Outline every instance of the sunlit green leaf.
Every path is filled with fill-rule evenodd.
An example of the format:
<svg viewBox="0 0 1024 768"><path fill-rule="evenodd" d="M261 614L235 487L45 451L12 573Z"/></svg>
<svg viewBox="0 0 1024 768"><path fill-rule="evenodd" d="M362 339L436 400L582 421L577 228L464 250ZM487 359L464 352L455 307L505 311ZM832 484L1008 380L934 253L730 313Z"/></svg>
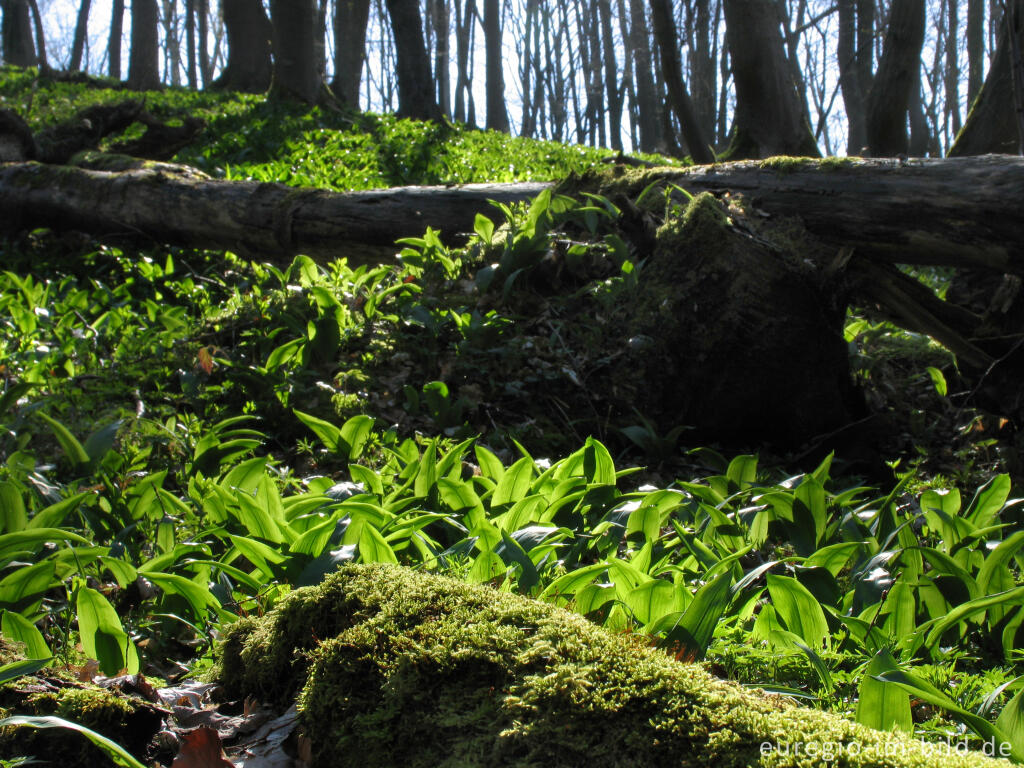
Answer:
<svg viewBox="0 0 1024 768"><path fill-rule="evenodd" d="M24 644L24 654L26 658L46 660L50 659L52 655L39 629L31 622L21 615L4 609L2 613L2 621L0 625L3 635L6 640Z"/></svg>
<svg viewBox="0 0 1024 768"><path fill-rule="evenodd" d="M139 671L139 659L134 645L124 630L116 611L102 594L90 587L80 587L77 592L76 607L80 638L86 656L98 660L102 673L112 676L124 670L131 675Z"/></svg>
<svg viewBox="0 0 1024 768"><path fill-rule="evenodd" d="M123 747L106 737L82 725L53 716L46 716L42 717L17 715L0 720L0 728L22 726L34 728L58 728L70 730L80 733L105 753L112 763L123 768L148 768L145 764L135 758Z"/></svg>
<svg viewBox="0 0 1024 768"><path fill-rule="evenodd" d="M877 730L890 731L894 728L906 732L912 732L913 726L909 696L906 691L895 685L878 679L880 675L899 668L888 649L879 650L868 664L861 679L856 714L857 722Z"/></svg>

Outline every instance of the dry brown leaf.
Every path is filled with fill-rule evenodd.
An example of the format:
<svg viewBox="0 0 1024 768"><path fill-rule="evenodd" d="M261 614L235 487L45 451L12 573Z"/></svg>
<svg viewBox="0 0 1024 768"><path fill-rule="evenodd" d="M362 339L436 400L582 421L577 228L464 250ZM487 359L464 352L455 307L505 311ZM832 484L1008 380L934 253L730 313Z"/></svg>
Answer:
<svg viewBox="0 0 1024 768"><path fill-rule="evenodd" d="M310 738L304 734L300 734L297 739L298 753L298 759L306 763L310 763L312 759L312 746Z"/></svg>
<svg viewBox="0 0 1024 768"><path fill-rule="evenodd" d="M215 362L213 358L213 347L206 346L199 349L197 359L197 365L202 372L208 375L212 374L215 366Z"/></svg>
<svg viewBox="0 0 1024 768"><path fill-rule="evenodd" d="M98 660L90 659L82 666L74 670L76 679L80 682L91 682L99 673L99 664Z"/></svg>
<svg viewBox="0 0 1024 768"><path fill-rule="evenodd" d="M217 732L210 728L202 727L180 735L182 746L172 764L172 768L235 768L234 764L225 758L221 744L221 740Z"/></svg>

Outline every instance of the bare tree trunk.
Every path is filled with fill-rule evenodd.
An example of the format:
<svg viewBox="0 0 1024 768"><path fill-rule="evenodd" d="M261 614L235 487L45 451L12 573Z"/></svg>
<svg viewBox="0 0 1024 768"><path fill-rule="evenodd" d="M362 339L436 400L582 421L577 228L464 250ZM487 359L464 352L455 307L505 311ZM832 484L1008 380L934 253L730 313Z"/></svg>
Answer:
<svg viewBox="0 0 1024 768"><path fill-rule="evenodd" d="M585 112L587 127L587 143L593 146L606 146L606 133L604 115L603 90L601 83L601 46L597 15L594 0L585 5L583 0L578 0L574 5L579 33L581 71L585 85L586 99Z"/></svg>
<svg viewBox="0 0 1024 768"><path fill-rule="evenodd" d="M196 33L195 29L196 18L195 0L185 0L185 8L186 18L185 22L186 40L187 75L189 87L195 91L199 86L199 79L196 56Z"/></svg>
<svg viewBox="0 0 1024 768"><path fill-rule="evenodd" d="M448 117L451 113L451 88L449 68L450 60L450 19L448 5L448 0L432 0L433 15L435 34L434 67L437 90L437 97L443 116Z"/></svg>
<svg viewBox="0 0 1024 768"><path fill-rule="evenodd" d="M486 67L486 128L509 133L509 124L505 102L503 68L504 64L502 51L501 8L500 0L484 0L483 28L484 32Z"/></svg>
<svg viewBox="0 0 1024 768"><path fill-rule="evenodd" d="M271 0L270 7L273 32L274 72L271 88L274 95L280 98L293 99L310 104L316 103L320 96L323 83L316 54L317 6L315 0Z"/></svg>
<svg viewBox="0 0 1024 768"><path fill-rule="evenodd" d="M180 41L178 36L177 13L177 0L163 0L163 12L162 16L164 35L165 70L168 74L171 86L180 86L181 82L180 74L181 64L181 58Z"/></svg>
<svg viewBox="0 0 1024 768"><path fill-rule="evenodd" d="M819 156L819 152L792 78L792 70L785 57L785 48L779 28L777 12L773 0L724 0L727 39L730 53L737 100L730 146L725 155L731 159L777 155Z"/></svg>
<svg viewBox="0 0 1024 768"><path fill-rule="evenodd" d="M214 88L252 93L262 93L267 91L271 84L273 73L271 58L273 28L260 0L222 0L222 15L227 37L228 49L228 61L220 76L210 85Z"/></svg>
<svg viewBox="0 0 1024 768"><path fill-rule="evenodd" d="M81 0L77 17L73 39L71 59L69 65L69 71L81 71L86 37L88 28L88 18L91 5L91 0Z"/></svg>
<svg viewBox="0 0 1024 768"><path fill-rule="evenodd" d="M38 59L33 41L29 5L27 0L4 0L3 5L2 46L4 62L17 66L28 67L38 63Z"/></svg>
<svg viewBox="0 0 1024 768"><path fill-rule="evenodd" d="M40 69L45 72L49 69L47 56L45 35L40 11L36 0L29 0L29 5L31 12L32 20L35 33L37 63Z"/></svg>
<svg viewBox="0 0 1024 768"><path fill-rule="evenodd" d="M622 92L619 86L618 77L618 68L615 52L616 48L613 36L611 0L598 0L603 49L603 57L605 70L604 75L609 115L610 145L615 151L622 151L623 147L621 136L622 110Z"/></svg>
<svg viewBox="0 0 1024 768"><path fill-rule="evenodd" d="M640 150L644 152L656 152L661 142L661 134L659 128L658 108L653 77L653 67L645 7L642 0L630 0L630 44L633 51L633 63L637 101L636 109L638 117L640 140Z"/></svg>
<svg viewBox="0 0 1024 768"><path fill-rule="evenodd" d="M658 42L663 73L672 106L678 120L691 157L698 164L714 163L715 156L706 137L701 129L684 83L678 49L678 39L668 0L651 0L652 22Z"/></svg>
<svg viewBox="0 0 1024 768"><path fill-rule="evenodd" d="M910 125L910 137L908 154L913 157L923 157L929 154L937 154L930 152L932 141L932 137L929 131L927 118L921 96L921 88L919 84L911 90L908 108Z"/></svg>
<svg viewBox="0 0 1024 768"><path fill-rule="evenodd" d="M131 44L129 66L128 85L135 90L158 90L161 86L159 71L159 41L158 30L159 16L157 0L132 0L131 13Z"/></svg>
<svg viewBox="0 0 1024 768"><path fill-rule="evenodd" d="M878 157L906 154L908 150L907 119L912 89L920 87L920 58L924 37L925 15L925 0L893 0L881 59L866 100L866 119L867 143L871 155Z"/></svg>
<svg viewBox="0 0 1024 768"><path fill-rule="evenodd" d="M857 0L838 0L838 12L839 22L837 50L840 82L848 124L847 155L862 155L862 148L867 145L865 98L866 89L860 78L862 69L858 60L858 49L856 43L857 22L856 13ZM870 47L867 52L870 56Z"/></svg>
<svg viewBox="0 0 1024 768"><path fill-rule="evenodd" d="M1013 95L1013 102L1018 140L1018 154L1024 156L1024 52L1019 35L1011 33L1008 37L1010 43L1011 71L1011 76ZM1005 6L1005 12L1009 18L1009 27L1013 30L1020 30L1024 24L1024 11L1019 4L1011 2Z"/></svg>
<svg viewBox="0 0 1024 768"><path fill-rule="evenodd" d="M620 101L620 115L623 110L628 114L629 125L628 129L631 143L634 147L638 146L637 121L635 106L636 95L631 63L633 59L633 54L629 39L629 18L625 0L616 0L616 12L619 35L622 45L623 58L622 63L622 85L618 92Z"/></svg>
<svg viewBox="0 0 1024 768"><path fill-rule="evenodd" d="M538 16L538 0L527 0L523 23L523 42L520 63L520 76L523 93L523 99L519 132L521 136L532 138L535 134L538 103L535 99L536 86L540 79L539 57L537 53L540 47Z"/></svg>
<svg viewBox="0 0 1024 768"><path fill-rule="evenodd" d="M399 116L427 120L441 120L441 113L435 99L429 59L425 47L422 22L418 0L387 0L387 6L395 41L399 98Z"/></svg>
<svg viewBox="0 0 1024 768"><path fill-rule="evenodd" d="M108 60L110 76L116 79L121 79L121 53L125 4L124 0L113 0L112 7L112 16L108 44Z"/></svg>
<svg viewBox="0 0 1024 768"><path fill-rule="evenodd" d="M316 13L316 23L314 33L314 39L315 57L318 75L321 86L326 82L327 66L327 48L326 44L327 26L327 15L329 0L319 0Z"/></svg>
<svg viewBox="0 0 1024 768"><path fill-rule="evenodd" d="M703 136L713 142L715 133L715 108L716 82L715 61L712 51L711 38L715 31L712 27L709 0L695 0L692 42L689 55L690 83L695 115Z"/></svg>
<svg viewBox="0 0 1024 768"><path fill-rule="evenodd" d="M1014 90L1013 85L1010 14L1004 14L999 30L998 41L989 71L980 92L973 104L963 127L948 155L953 157L994 153L1018 153L1020 139L1014 105ZM1017 24L1014 33L1019 47L1024 47L1024 0L1010 0L1016 11Z"/></svg>
<svg viewBox="0 0 1024 768"><path fill-rule="evenodd" d="M470 71L470 57L473 46L473 21L475 14L475 0L465 0L465 4L460 4L460 0L455 0L456 6L456 17L457 71L455 96L454 119L459 122L465 122L473 124L474 120L470 116L472 99Z"/></svg>
<svg viewBox="0 0 1024 768"><path fill-rule="evenodd" d="M332 84L332 89L335 95L347 104L355 108L359 107L359 90L366 50L366 33L370 8L370 0L336 0L333 26L335 43L335 75Z"/></svg>
<svg viewBox="0 0 1024 768"><path fill-rule="evenodd" d="M959 94L960 66L958 52L958 35L959 29L958 6L958 0L946 0L946 22L947 30L944 54L945 61L944 78L945 112L953 137L958 133L962 125Z"/></svg>
<svg viewBox="0 0 1024 768"><path fill-rule="evenodd" d="M984 50L984 0L968 0L966 39L968 62L967 103L970 110L981 89L983 82Z"/></svg>
<svg viewBox="0 0 1024 768"><path fill-rule="evenodd" d="M198 51L199 69L204 88L213 81L213 66L208 48L209 20L209 5L208 0L197 0L198 28Z"/></svg>

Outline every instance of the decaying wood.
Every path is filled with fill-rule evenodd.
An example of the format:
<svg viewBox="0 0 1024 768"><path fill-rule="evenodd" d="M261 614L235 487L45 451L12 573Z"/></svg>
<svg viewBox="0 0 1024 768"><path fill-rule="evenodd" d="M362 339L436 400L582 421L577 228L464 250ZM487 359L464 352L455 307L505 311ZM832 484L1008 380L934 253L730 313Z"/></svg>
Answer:
<svg viewBox="0 0 1024 768"><path fill-rule="evenodd" d="M533 183L496 185L478 184L455 187L410 187L349 193L291 188L280 184L216 181L190 174L172 172L172 165L115 172L30 163L0 165L0 228L9 232L41 227L80 230L98 235L141 236L158 242L202 248L223 249L270 257L287 257L301 252L316 258L348 257L354 264L381 261L382 249L393 255L397 238L422 235L429 225L449 238L471 231L477 212L493 216L498 212L488 201L492 199L507 203L531 199L548 185Z"/></svg>
<svg viewBox="0 0 1024 768"><path fill-rule="evenodd" d="M99 104L82 109L70 119L32 134L28 126L17 113L7 109L0 109L0 161L37 160L44 163L61 164L68 163L79 151L96 149L104 138L122 132L135 122L147 126L143 136L114 144L113 151L145 158L163 160L171 158L176 152L193 141L205 126L205 120L186 116L179 125L170 125L146 111L142 101L127 100L114 104Z"/></svg>
<svg viewBox="0 0 1024 768"><path fill-rule="evenodd" d="M692 192L707 191L742 195L753 207L771 215L800 217L807 229L827 243L853 247L858 254L894 263L977 267L1024 275L1024 217L1020 212L1020 200L1024 199L1024 157L990 155L950 159L834 159L821 160L772 159L667 170L659 176Z"/></svg>
<svg viewBox="0 0 1024 768"><path fill-rule="evenodd" d="M1024 275L1024 217L1019 216L1019 201L1024 198L1024 158L982 157L929 161L775 159L678 169L619 169L562 182L561 192L601 192L621 206L621 234L647 258L642 287L649 297L668 292L652 304L669 309L627 322L619 349L638 344L629 368L642 392L613 382L604 404L640 404L661 423L694 425L721 439L764 435L794 446L840 431L863 416L861 404L850 390L847 350L841 335L845 304L851 293L884 306L905 327L928 334L947 346L991 393L989 400L1024 415L1024 404L1014 397L1024 364L1018 327L991 328L991 317L949 304L887 262L946 264ZM397 238L421 236L429 225L451 243L472 230L476 214L499 217L491 201L507 204L529 200L554 184L534 183L399 188L347 193L263 183L216 181L190 168L166 164L123 162L103 155L80 158L88 168L22 162L0 163L0 233L39 228L80 230L99 236L125 236L190 247L229 250L256 257L284 259L301 252L321 260L346 256L352 264L377 263L395 254ZM696 198L705 212L686 237L655 236L664 209L657 194L640 195L653 184L684 202L675 185L692 193L711 191L719 198L742 198L746 217L706 196ZM794 216L823 243L836 246L832 262L810 265L784 241L766 242L747 223L762 216L775 220ZM760 386L750 388L749 371L759 371ZM655 340L649 350L637 342Z"/></svg>
<svg viewBox="0 0 1024 768"><path fill-rule="evenodd" d="M489 200L507 203L529 199L550 184L534 183L400 188L351 193L289 188L282 185L179 178L165 170L141 169L120 174L13 163L0 169L0 225L7 231L36 227L82 230L100 235L135 234L158 241L204 248L241 249L274 257L303 252L315 257L345 256L367 262L392 252L395 238L421 235L429 225L449 237L471 231L476 213L497 217ZM889 262L977 267L1024 276L1024 219L1018 208L1024 196L1024 157L985 156L939 160L775 160L647 170L638 188L658 180L690 190L742 195L753 208L773 216L796 216L824 242L853 248L858 255Z"/></svg>

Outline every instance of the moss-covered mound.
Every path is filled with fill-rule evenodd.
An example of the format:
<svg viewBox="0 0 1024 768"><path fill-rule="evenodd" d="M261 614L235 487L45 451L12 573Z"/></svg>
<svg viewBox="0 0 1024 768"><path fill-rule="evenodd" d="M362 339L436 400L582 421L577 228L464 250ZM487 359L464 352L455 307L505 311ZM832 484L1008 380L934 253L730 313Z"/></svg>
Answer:
<svg viewBox="0 0 1024 768"><path fill-rule="evenodd" d="M983 756L934 753L916 741L874 731L830 714L806 709L714 679L696 665L678 663L633 638L611 635L576 615L539 602L393 566L375 565L348 567L317 587L299 590L263 619L236 624L227 637L220 672L229 692L284 701L298 694L303 724L313 746L314 766L421 766L716 766L996 766Z"/></svg>
<svg viewBox="0 0 1024 768"><path fill-rule="evenodd" d="M69 672L56 668L49 668L36 674L19 677L0 685L0 719L14 715L53 716L84 726L116 742L140 759L146 757L151 740L162 725L161 710L140 698L120 693L116 687L104 688L88 683L78 682ZM10 726L0 729L0 761L29 756L43 764L62 766L96 766L110 764L107 755L79 732L62 729ZM0 660L16 660L20 657L0 637Z"/></svg>

